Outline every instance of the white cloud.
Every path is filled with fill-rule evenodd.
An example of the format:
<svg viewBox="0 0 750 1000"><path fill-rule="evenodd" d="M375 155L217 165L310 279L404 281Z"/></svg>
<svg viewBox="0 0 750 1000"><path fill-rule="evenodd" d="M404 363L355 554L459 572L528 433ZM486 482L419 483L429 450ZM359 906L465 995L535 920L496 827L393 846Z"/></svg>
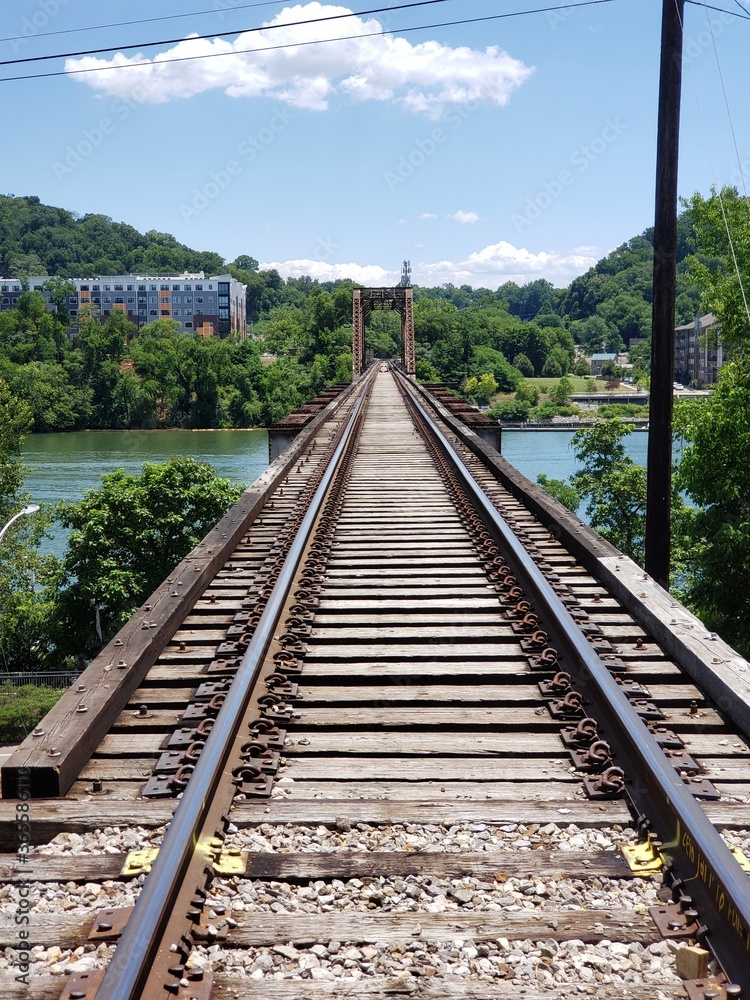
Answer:
<svg viewBox="0 0 750 1000"><path fill-rule="evenodd" d="M473 224L479 222L479 215L472 211L465 212L459 209L456 213L446 216L449 218L460 224Z"/></svg>
<svg viewBox="0 0 750 1000"><path fill-rule="evenodd" d="M400 225L405 225L407 224L407 220L404 218L400 218L402 219L399 219L397 224Z"/></svg>
<svg viewBox="0 0 750 1000"><path fill-rule="evenodd" d="M218 89L235 98L274 97L296 108L324 111L336 95L346 95L351 102L375 101L396 103L413 111L439 117L447 106L476 103L506 106L513 91L528 79L533 70L494 45L478 51L465 46L453 48L431 40L415 44L391 34L379 36L382 26L375 18L348 17L340 20L294 26L293 22L349 13L351 8L314 1L284 8L261 31L241 33L234 41L219 38L202 40L191 34L172 48L149 58L140 53L130 57L119 52L109 59L90 56L66 60L66 70L98 70L72 76L99 92L144 103L162 103ZM326 44L278 48L317 40ZM344 36L359 36L337 41L329 41ZM199 55L217 58L193 59Z"/></svg>
<svg viewBox="0 0 750 1000"><path fill-rule="evenodd" d="M308 259L300 259L283 262L270 262L260 264L262 270L276 269L283 277L299 277L308 276L315 280L326 281L349 279L366 286L389 286L398 284L400 272L387 270L377 265L361 265L354 263L336 264Z"/></svg>
<svg viewBox="0 0 750 1000"><path fill-rule="evenodd" d="M430 221L437 219L439 217L433 213L424 213L419 216L419 220Z"/></svg>
<svg viewBox="0 0 750 1000"><path fill-rule="evenodd" d="M558 287L565 285L594 265L604 252L594 247L534 252L500 241L468 256L465 260L453 261L422 262L413 264L412 273L414 283L425 286L437 286L447 283L495 289L508 280L521 284L540 278L546 278ZM308 275L321 281L350 278L366 286L386 286L398 284L400 272L383 268L376 265L338 264L308 260L295 260L262 264L263 269L275 268L283 277Z"/></svg>

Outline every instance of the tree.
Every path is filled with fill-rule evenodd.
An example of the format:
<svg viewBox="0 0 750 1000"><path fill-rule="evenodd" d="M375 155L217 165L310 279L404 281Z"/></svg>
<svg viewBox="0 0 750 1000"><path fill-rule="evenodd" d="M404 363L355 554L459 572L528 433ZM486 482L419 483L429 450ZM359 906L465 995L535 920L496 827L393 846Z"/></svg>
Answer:
<svg viewBox="0 0 750 1000"><path fill-rule="evenodd" d="M703 293L703 306L715 314L720 321L724 344L734 348L747 344L750 327L746 304L748 294L747 277L750 273L750 217L747 200L739 196L735 188L724 188L719 195L714 187L708 200L696 193L688 203L690 218L695 228L697 245L702 256L691 261L690 275ZM728 243L727 228L732 235L732 247ZM737 274L743 276L744 286Z"/></svg>
<svg viewBox="0 0 750 1000"><path fill-rule="evenodd" d="M533 365L530 359L523 353L519 352L513 359L513 366L520 371L525 378L533 378L535 373Z"/></svg>
<svg viewBox="0 0 750 1000"><path fill-rule="evenodd" d="M557 500L571 512L576 512L582 501L582 497L580 493L570 482L551 478L542 473L538 475L536 480L538 485L546 492Z"/></svg>
<svg viewBox="0 0 750 1000"><path fill-rule="evenodd" d="M541 374L543 378L560 378L563 373L561 366L558 359L552 355L550 355L545 362Z"/></svg>
<svg viewBox="0 0 750 1000"><path fill-rule="evenodd" d="M141 476L128 475L121 469L104 476L101 488L87 491L80 503L60 503L58 513L63 525L71 529L68 546L59 576L54 638L59 652L80 662L107 641L184 556L200 541L243 490L218 477L209 465L187 458L175 458L164 464L145 463ZM97 622L101 630L101 639L97 635Z"/></svg>
<svg viewBox="0 0 750 1000"><path fill-rule="evenodd" d="M696 505L685 526L687 574L683 584L687 602L711 630L716 631L745 655L750 654L750 361L744 356L724 366L715 394L706 401L681 403L676 409L675 430L687 441L675 480L677 488L685 491Z"/></svg>
<svg viewBox="0 0 750 1000"><path fill-rule="evenodd" d="M570 400L573 389L573 384L567 376L563 376L556 385L550 391L550 398L556 403L561 406L566 405Z"/></svg>
<svg viewBox="0 0 750 1000"><path fill-rule="evenodd" d="M526 381L521 381L516 390L516 398L519 402L528 403L530 407L537 405L539 398L539 390L536 385Z"/></svg>
<svg viewBox="0 0 750 1000"><path fill-rule="evenodd" d="M37 670L40 658L47 650L47 620L50 602L42 588L56 568L54 557L38 555L37 548L51 519L45 511L19 518L0 539L0 654L5 671ZM13 395L7 385L0 379L0 529L32 499L22 488L25 475L20 451L22 442L31 425L31 410L25 403Z"/></svg>
<svg viewBox="0 0 750 1000"><path fill-rule="evenodd" d="M591 375L591 367L589 362L584 357L580 357L575 363L572 373L579 377L586 377Z"/></svg>

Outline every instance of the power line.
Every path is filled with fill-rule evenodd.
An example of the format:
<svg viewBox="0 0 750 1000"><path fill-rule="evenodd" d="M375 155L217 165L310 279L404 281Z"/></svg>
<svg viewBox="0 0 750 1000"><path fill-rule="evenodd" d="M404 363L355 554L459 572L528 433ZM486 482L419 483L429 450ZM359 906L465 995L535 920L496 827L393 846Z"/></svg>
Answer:
<svg viewBox="0 0 750 1000"><path fill-rule="evenodd" d="M385 29L375 32L324 39L282 44L257 48L179 57L160 60L157 66L193 61L298 48L335 42L380 37L397 32L402 35L419 31L499 20L535 14L567 10L605 3L615 2L615 0L581 0L575 3L565 3L552 6L500 14L393 29ZM64 70L10 77L0 78L0 83L51 78L117 70L141 69L154 63L129 63L114 67L110 65L83 69ZM187 39L181 38L178 42L200 40L197 38ZM319 18L312 21L298 23L318 23ZM85 52L80 55L97 54L94 52ZM383 10L392 10L397 8L383 8ZM1 61L0 65L9 65Z"/></svg>
<svg viewBox="0 0 750 1000"><path fill-rule="evenodd" d="M90 26L61 29L45 32L35 32L31 35L24 35L4 36L0 41L28 41L31 37L35 39L68 34L100 30L179 19L221 14L233 11L283 5L288 0L264 0L264 2L259 2L237 5L217 7L207 10L188 12L177 14L131 20Z"/></svg>
<svg viewBox="0 0 750 1000"><path fill-rule="evenodd" d="M739 19L750 20L750 12L746 11L745 8L738 4L745 13L741 14L736 11L732 11L716 6L712 6L704 3L703 0L685 0L686 3L701 7L701 8L723 13L735 17Z"/></svg>
<svg viewBox="0 0 750 1000"><path fill-rule="evenodd" d="M188 40L195 41L217 39L242 34L246 34L314 24L395 10L425 6L448 2L450 0L412 0L412 2L399 4L394 7L380 7L362 11L331 15L319 18L274 24L263 27L255 27L194 36ZM163 39L155 41L52 54L0 61L0 66L7 66L45 61L119 52L180 43L186 40L184 35L176 38Z"/></svg>

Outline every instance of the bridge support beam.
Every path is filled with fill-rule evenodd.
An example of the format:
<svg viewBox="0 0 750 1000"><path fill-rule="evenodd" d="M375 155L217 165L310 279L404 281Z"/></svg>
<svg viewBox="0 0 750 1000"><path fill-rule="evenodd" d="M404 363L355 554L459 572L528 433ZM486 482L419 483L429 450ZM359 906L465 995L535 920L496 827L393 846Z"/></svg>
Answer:
<svg viewBox="0 0 750 1000"><path fill-rule="evenodd" d="M415 375L415 346L413 300L413 287L401 285L393 288L372 288L354 289L353 294L353 338L352 345L353 367L353 379L355 380L362 374L366 360L365 337L365 323L367 315L375 308L392 308L401 315L402 350L401 359L406 374L411 376Z"/></svg>

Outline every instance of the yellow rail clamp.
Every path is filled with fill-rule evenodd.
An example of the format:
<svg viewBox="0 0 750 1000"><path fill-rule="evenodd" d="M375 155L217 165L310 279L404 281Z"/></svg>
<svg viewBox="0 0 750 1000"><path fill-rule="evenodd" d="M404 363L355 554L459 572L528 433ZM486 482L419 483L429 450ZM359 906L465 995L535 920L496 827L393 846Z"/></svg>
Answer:
<svg viewBox="0 0 750 1000"><path fill-rule="evenodd" d="M744 871L750 875L750 860L741 849L730 845L730 849L736 860Z"/></svg>
<svg viewBox="0 0 750 1000"><path fill-rule="evenodd" d="M158 848L135 850L128 854L120 874L124 878L134 878L140 875L149 873L158 852ZM248 852L237 849L230 849L221 853L213 865L215 873L221 875L243 875L247 868Z"/></svg>
<svg viewBox="0 0 750 1000"><path fill-rule="evenodd" d="M150 872L153 863L158 853L158 848L132 850L127 856L121 872L121 877L133 878L143 874Z"/></svg>
<svg viewBox="0 0 750 1000"><path fill-rule="evenodd" d="M219 875L242 875L247 871L248 852L234 848L223 851L213 866L215 873Z"/></svg>
<svg viewBox="0 0 750 1000"><path fill-rule="evenodd" d="M654 847L650 839L645 842L637 844L620 844L622 853L631 871L641 876L654 875L659 873L663 870L664 860L659 850Z"/></svg>

